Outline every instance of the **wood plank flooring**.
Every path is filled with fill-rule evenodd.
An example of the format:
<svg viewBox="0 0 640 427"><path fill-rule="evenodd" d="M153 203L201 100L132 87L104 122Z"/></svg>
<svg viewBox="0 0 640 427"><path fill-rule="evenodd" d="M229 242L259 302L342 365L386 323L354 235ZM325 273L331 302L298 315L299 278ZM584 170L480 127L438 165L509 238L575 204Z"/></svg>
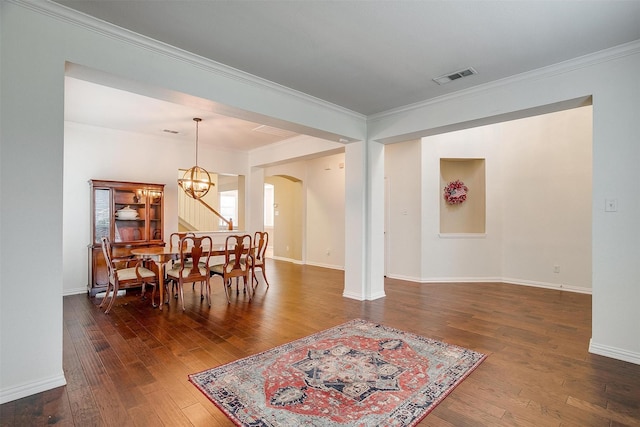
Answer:
<svg viewBox="0 0 640 427"><path fill-rule="evenodd" d="M344 274L340 271L268 260L267 269L271 285L268 290L262 280L251 303L241 290L228 305L219 278L213 280L212 308L200 303L198 288L185 291L186 313L174 302L162 312L134 294L119 298L110 315L104 315L87 295L64 296L64 370L68 385L0 406L1 426L231 426L231 422L186 379L188 374L238 359L339 324L354 318L362 318L489 354L488 358L419 425L431 426L640 426L640 366L590 354L587 350L591 333L591 299L589 295L495 283L418 284L389 279L385 281L386 298L364 302L342 298Z"/></svg>

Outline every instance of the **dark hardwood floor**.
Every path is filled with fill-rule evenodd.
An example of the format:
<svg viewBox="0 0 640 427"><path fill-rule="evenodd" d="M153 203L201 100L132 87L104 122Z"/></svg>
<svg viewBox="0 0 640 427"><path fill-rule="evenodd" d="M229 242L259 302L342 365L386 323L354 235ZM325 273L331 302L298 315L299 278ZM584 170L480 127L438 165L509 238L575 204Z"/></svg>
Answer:
<svg viewBox="0 0 640 427"><path fill-rule="evenodd" d="M185 291L186 313L174 302L162 312L134 294L119 298L110 315L104 315L86 295L64 296L64 369L68 385L0 406L1 426L63 425L68 426L231 426L230 421L189 382L186 375L238 359L339 324L354 318L362 318L483 352L490 356L419 425L431 426L640 426L640 366L590 354L587 350L591 333L591 297L587 295L496 283L446 284L418 284L387 279L385 283L386 298L365 302L343 298L343 272L268 260L267 269L271 286L268 290L262 280L251 303L242 292L228 306L219 277L213 280L213 307L201 304L198 292Z"/></svg>

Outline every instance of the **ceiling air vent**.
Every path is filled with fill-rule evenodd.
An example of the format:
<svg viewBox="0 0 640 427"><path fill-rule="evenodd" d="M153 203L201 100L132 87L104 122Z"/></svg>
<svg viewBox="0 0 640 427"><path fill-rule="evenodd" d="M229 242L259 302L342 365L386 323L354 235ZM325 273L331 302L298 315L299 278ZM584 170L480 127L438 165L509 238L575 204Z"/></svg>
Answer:
<svg viewBox="0 0 640 427"><path fill-rule="evenodd" d="M458 79L472 75L477 74L477 71L470 67L466 69L462 70L449 74L434 78L432 79L440 85L445 84Z"/></svg>

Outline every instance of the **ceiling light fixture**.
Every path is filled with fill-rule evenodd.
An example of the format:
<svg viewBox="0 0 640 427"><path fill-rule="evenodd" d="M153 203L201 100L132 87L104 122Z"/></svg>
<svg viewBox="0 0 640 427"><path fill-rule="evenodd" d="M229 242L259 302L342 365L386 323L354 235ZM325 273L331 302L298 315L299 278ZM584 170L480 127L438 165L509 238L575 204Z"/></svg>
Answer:
<svg viewBox="0 0 640 427"><path fill-rule="evenodd" d="M195 166L187 170L184 174L182 178L178 179L178 185L184 190L186 194L194 199L199 199L206 195L213 184L212 185L210 174L204 169L198 166L198 129L199 123L203 120L200 118L194 118L196 125L195 152Z"/></svg>

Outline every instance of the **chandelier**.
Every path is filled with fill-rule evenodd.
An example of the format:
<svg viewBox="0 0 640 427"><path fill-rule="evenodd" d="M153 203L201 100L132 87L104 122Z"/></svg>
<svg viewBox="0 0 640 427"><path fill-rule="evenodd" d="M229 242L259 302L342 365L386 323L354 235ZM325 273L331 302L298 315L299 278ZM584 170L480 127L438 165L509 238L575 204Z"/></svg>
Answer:
<svg viewBox="0 0 640 427"><path fill-rule="evenodd" d="M195 157L195 166L187 170L184 174L182 178L178 179L178 185L184 190L186 194L194 199L199 199L206 195L212 185L210 174L205 169L198 166L198 125L203 119L199 118L192 119L196 122Z"/></svg>

